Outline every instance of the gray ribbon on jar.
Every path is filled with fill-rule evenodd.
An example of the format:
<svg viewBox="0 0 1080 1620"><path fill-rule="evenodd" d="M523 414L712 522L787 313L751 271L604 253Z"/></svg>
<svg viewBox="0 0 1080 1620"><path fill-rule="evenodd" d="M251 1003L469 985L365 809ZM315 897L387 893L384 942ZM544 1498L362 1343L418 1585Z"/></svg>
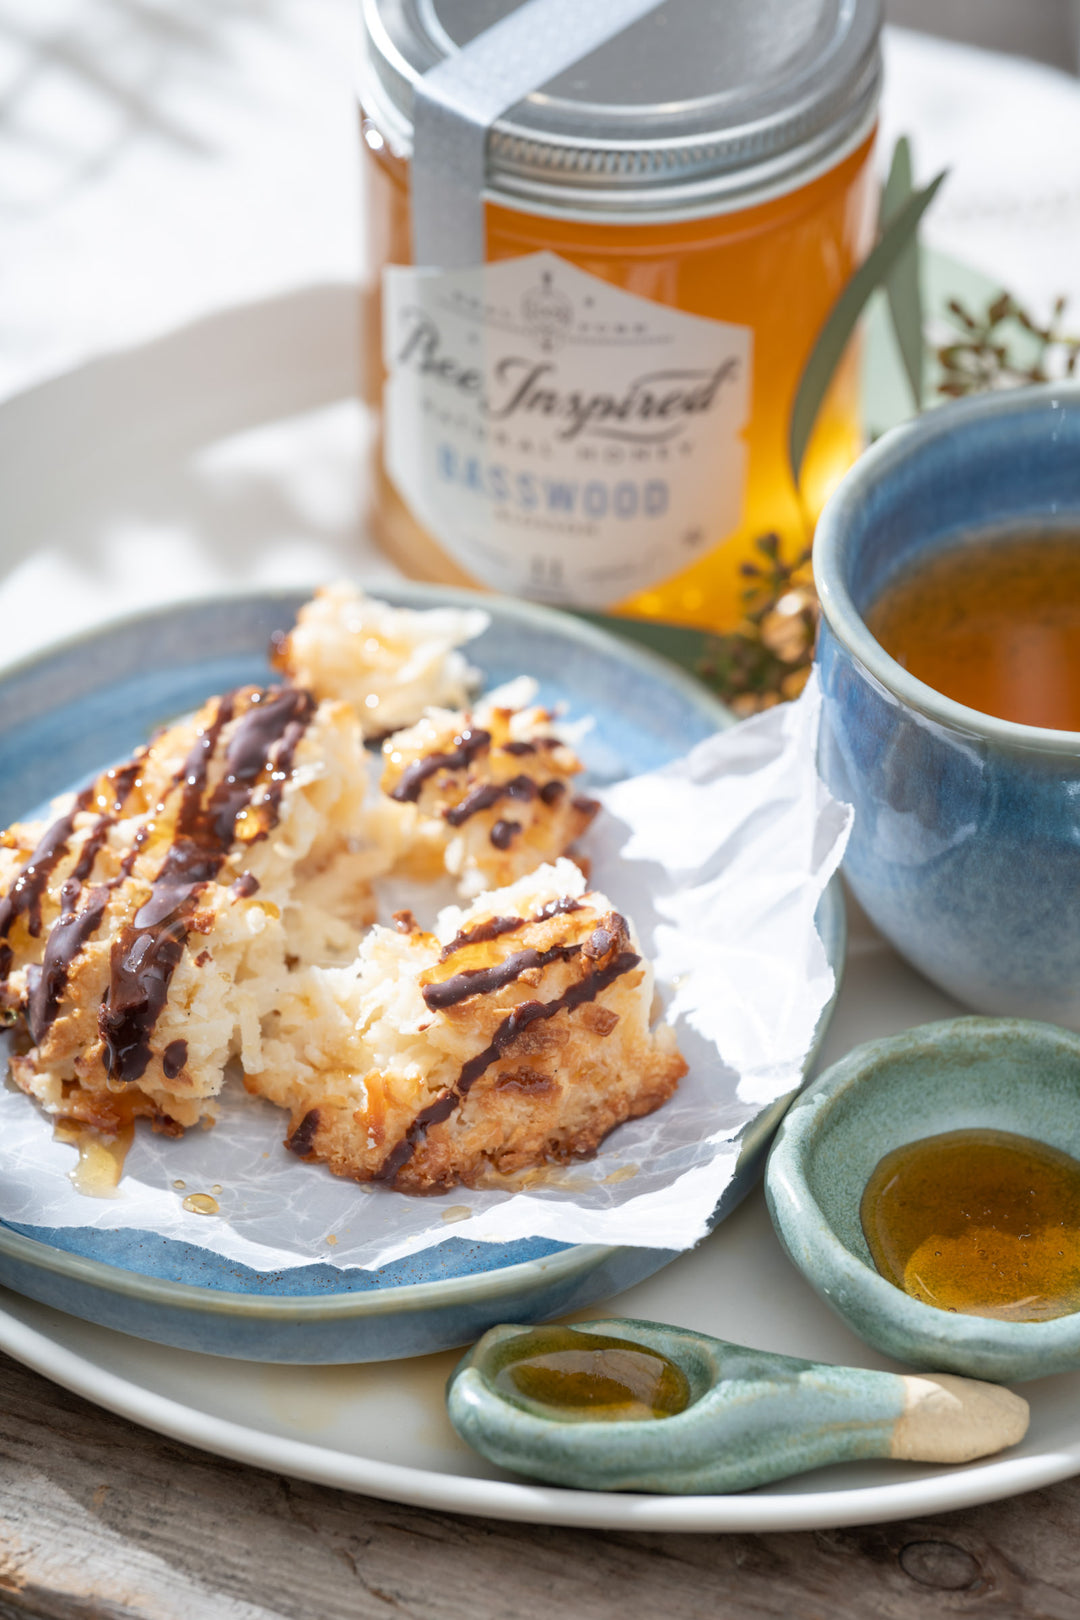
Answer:
<svg viewBox="0 0 1080 1620"><path fill-rule="evenodd" d="M542 86L660 5L664 0L526 0L519 8L475 37L464 47L429 70L417 83L414 106L411 196L414 265L456 270L485 262L484 196L488 132L497 118Z"/></svg>

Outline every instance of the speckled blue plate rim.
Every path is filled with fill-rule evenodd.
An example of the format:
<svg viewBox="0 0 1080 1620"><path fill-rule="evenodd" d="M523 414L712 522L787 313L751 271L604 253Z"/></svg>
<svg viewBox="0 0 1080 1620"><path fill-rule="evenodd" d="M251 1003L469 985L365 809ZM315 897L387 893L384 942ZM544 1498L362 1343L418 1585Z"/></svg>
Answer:
<svg viewBox="0 0 1080 1620"><path fill-rule="evenodd" d="M516 618L565 636L610 657L625 661L676 689L691 706L697 708L716 729L726 729L737 722L731 710L702 684L675 664L646 647L629 642L572 614L539 603L456 587L427 585L410 581L359 582L371 595L397 606L425 610L444 607L487 610L493 617ZM320 583L209 593L177 599L99 621L88 629L52 641L45 647L7 662L0 659L0 684L34 672L39 665L59 655L71 653L132 626L163 622L186 612L247 604L255 600L290 608L295 603L309 600Z"/></svg>
<svg viewBox="0 0 1080 1620"><path fill-rule="evenodd" d="M24 1265L116 1295L209 1315L226 1314L256 1320L329 1320L414 1312L493 1299L520 1291L531 1280L548 1284L594 1269L626 1252L623 1247L591 1244L559 1245L546 1255L455 1276L312 1296L242 1292L170 1279L62 1249L0 1221L0 1254ZM387 580L370 584L372 592L396 605L425 609L444 606L486 609L495 618L518 620L564 636L617 663L624 662L671 688L717 730L733 725L733 714L699 682L660 655L549 606L457 588ZM282 606L289 614L317 588L292 585L265 589L228 591L170 601L109 619L20 658L0 663L0 686L33 673L43 663L90 646L129 627L162 624L186 612L262 603ZM846 929L843 894L835 877L822 898L819 927L835 973L834 993L822 1013L804 1072L808 1076L832 1013L842 977ZM764 1119L750 1122L742 1135L757 1148ZM718 1206L717 1219L725 1217L749 1188ZM778 1110L766 1110L769 1137L789 1099ZM130 1238L159 1236L131 1231Z"/></svg>

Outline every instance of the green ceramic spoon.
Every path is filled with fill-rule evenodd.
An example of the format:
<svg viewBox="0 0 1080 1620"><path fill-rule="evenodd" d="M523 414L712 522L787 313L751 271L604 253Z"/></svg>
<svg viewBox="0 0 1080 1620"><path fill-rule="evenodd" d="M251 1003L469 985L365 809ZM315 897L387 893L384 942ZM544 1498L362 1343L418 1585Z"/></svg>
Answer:
<svg viewBox="0 0 1080 1620"><path fill-rule="evenodd" d="M669 1372L655 1358L650 1365L663 1371L664 1389L655 1404L685 1408L655 1419L642 1403L621 1408L583 1405L559 1410L518 1391L506 1370L522 1367L513 1342L538 1330L503 1324L489 1330L464 1358L448 1381L448 1414L460 1436L498 1466L551 1483L588 1489L695 1494L743 1490L827 1464L872 1458L963 1464L1021 1441L1028 1427L1028 1403L1000 1386L953 1376L903 1375L820 1364L747 1348L679 1328L622 1318L585 1323L581 1331L559 1330L577 1357L600 1354L588 1345L593 1335L642 1347L675 1365ZM539 1385L549 1394L559 1383ZM683 1397L671 1396L677 1380Z"/></svg>

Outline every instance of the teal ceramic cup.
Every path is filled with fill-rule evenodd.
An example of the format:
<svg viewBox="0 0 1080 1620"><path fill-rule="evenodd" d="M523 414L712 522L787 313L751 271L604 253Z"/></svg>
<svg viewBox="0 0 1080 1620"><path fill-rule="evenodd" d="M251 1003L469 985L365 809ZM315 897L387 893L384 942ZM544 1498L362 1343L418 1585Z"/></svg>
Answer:
<svg viewBox="0 0 1080 1620"><path fill-rule="evenodd" d="M977 712L935 692L890 657L867 629L866 613L902 572L946 546L1009 534L1034 539L1048 532L1080 532L1080 386L1029 388L948 405L888 434L867 452L829 500L815 538L814 567L823 613L817 658L824 699L819 766L831 791L856 809L844 870L855 894L881 932L931 980L979 1011L1039 1017L1080 1029L1080 734L1018 724Z"/></svg>

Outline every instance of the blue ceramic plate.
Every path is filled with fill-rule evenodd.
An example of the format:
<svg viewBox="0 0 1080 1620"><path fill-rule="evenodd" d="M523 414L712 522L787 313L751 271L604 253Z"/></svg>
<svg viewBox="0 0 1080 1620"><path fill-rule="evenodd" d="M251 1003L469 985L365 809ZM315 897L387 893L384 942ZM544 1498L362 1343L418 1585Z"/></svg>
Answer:
<svg viewBox="0 0 1080 1620"><path fill-rule="evenodd" d="M353 1362L420 1354L470 1341L498 1321L545 1319L610 1297L670 1262L674 1252L529 1240L500 1245L453 1239L379 1270L343 1270L319 1264L266 1275L155 1233L0 1225L0 1283L86 1319L173 1346L268 1361ZM172 605L113 623L0 673L0 826L137 746L155 727L231 686L270 677L265 655L271 631L289 626L306 594L289 590ZM490 685L527 671L539 679L542 700L595 716L596 725L583 750L590 779L596 785L661 766L732 720L728 712L699 685L666 663L569 617L527 604L484 597L492 625L468 650ZM715 1214L721 1220L755 1183L784 1102L763 1111L746 1130L738 1171ZM839 985L844 949L843 902L835 882L822 902L818 924ZM400 605L476 604L471 593L396 584L378 593ZM831 1002L821 1017L819 1041L833 1009Z"/></svg>

